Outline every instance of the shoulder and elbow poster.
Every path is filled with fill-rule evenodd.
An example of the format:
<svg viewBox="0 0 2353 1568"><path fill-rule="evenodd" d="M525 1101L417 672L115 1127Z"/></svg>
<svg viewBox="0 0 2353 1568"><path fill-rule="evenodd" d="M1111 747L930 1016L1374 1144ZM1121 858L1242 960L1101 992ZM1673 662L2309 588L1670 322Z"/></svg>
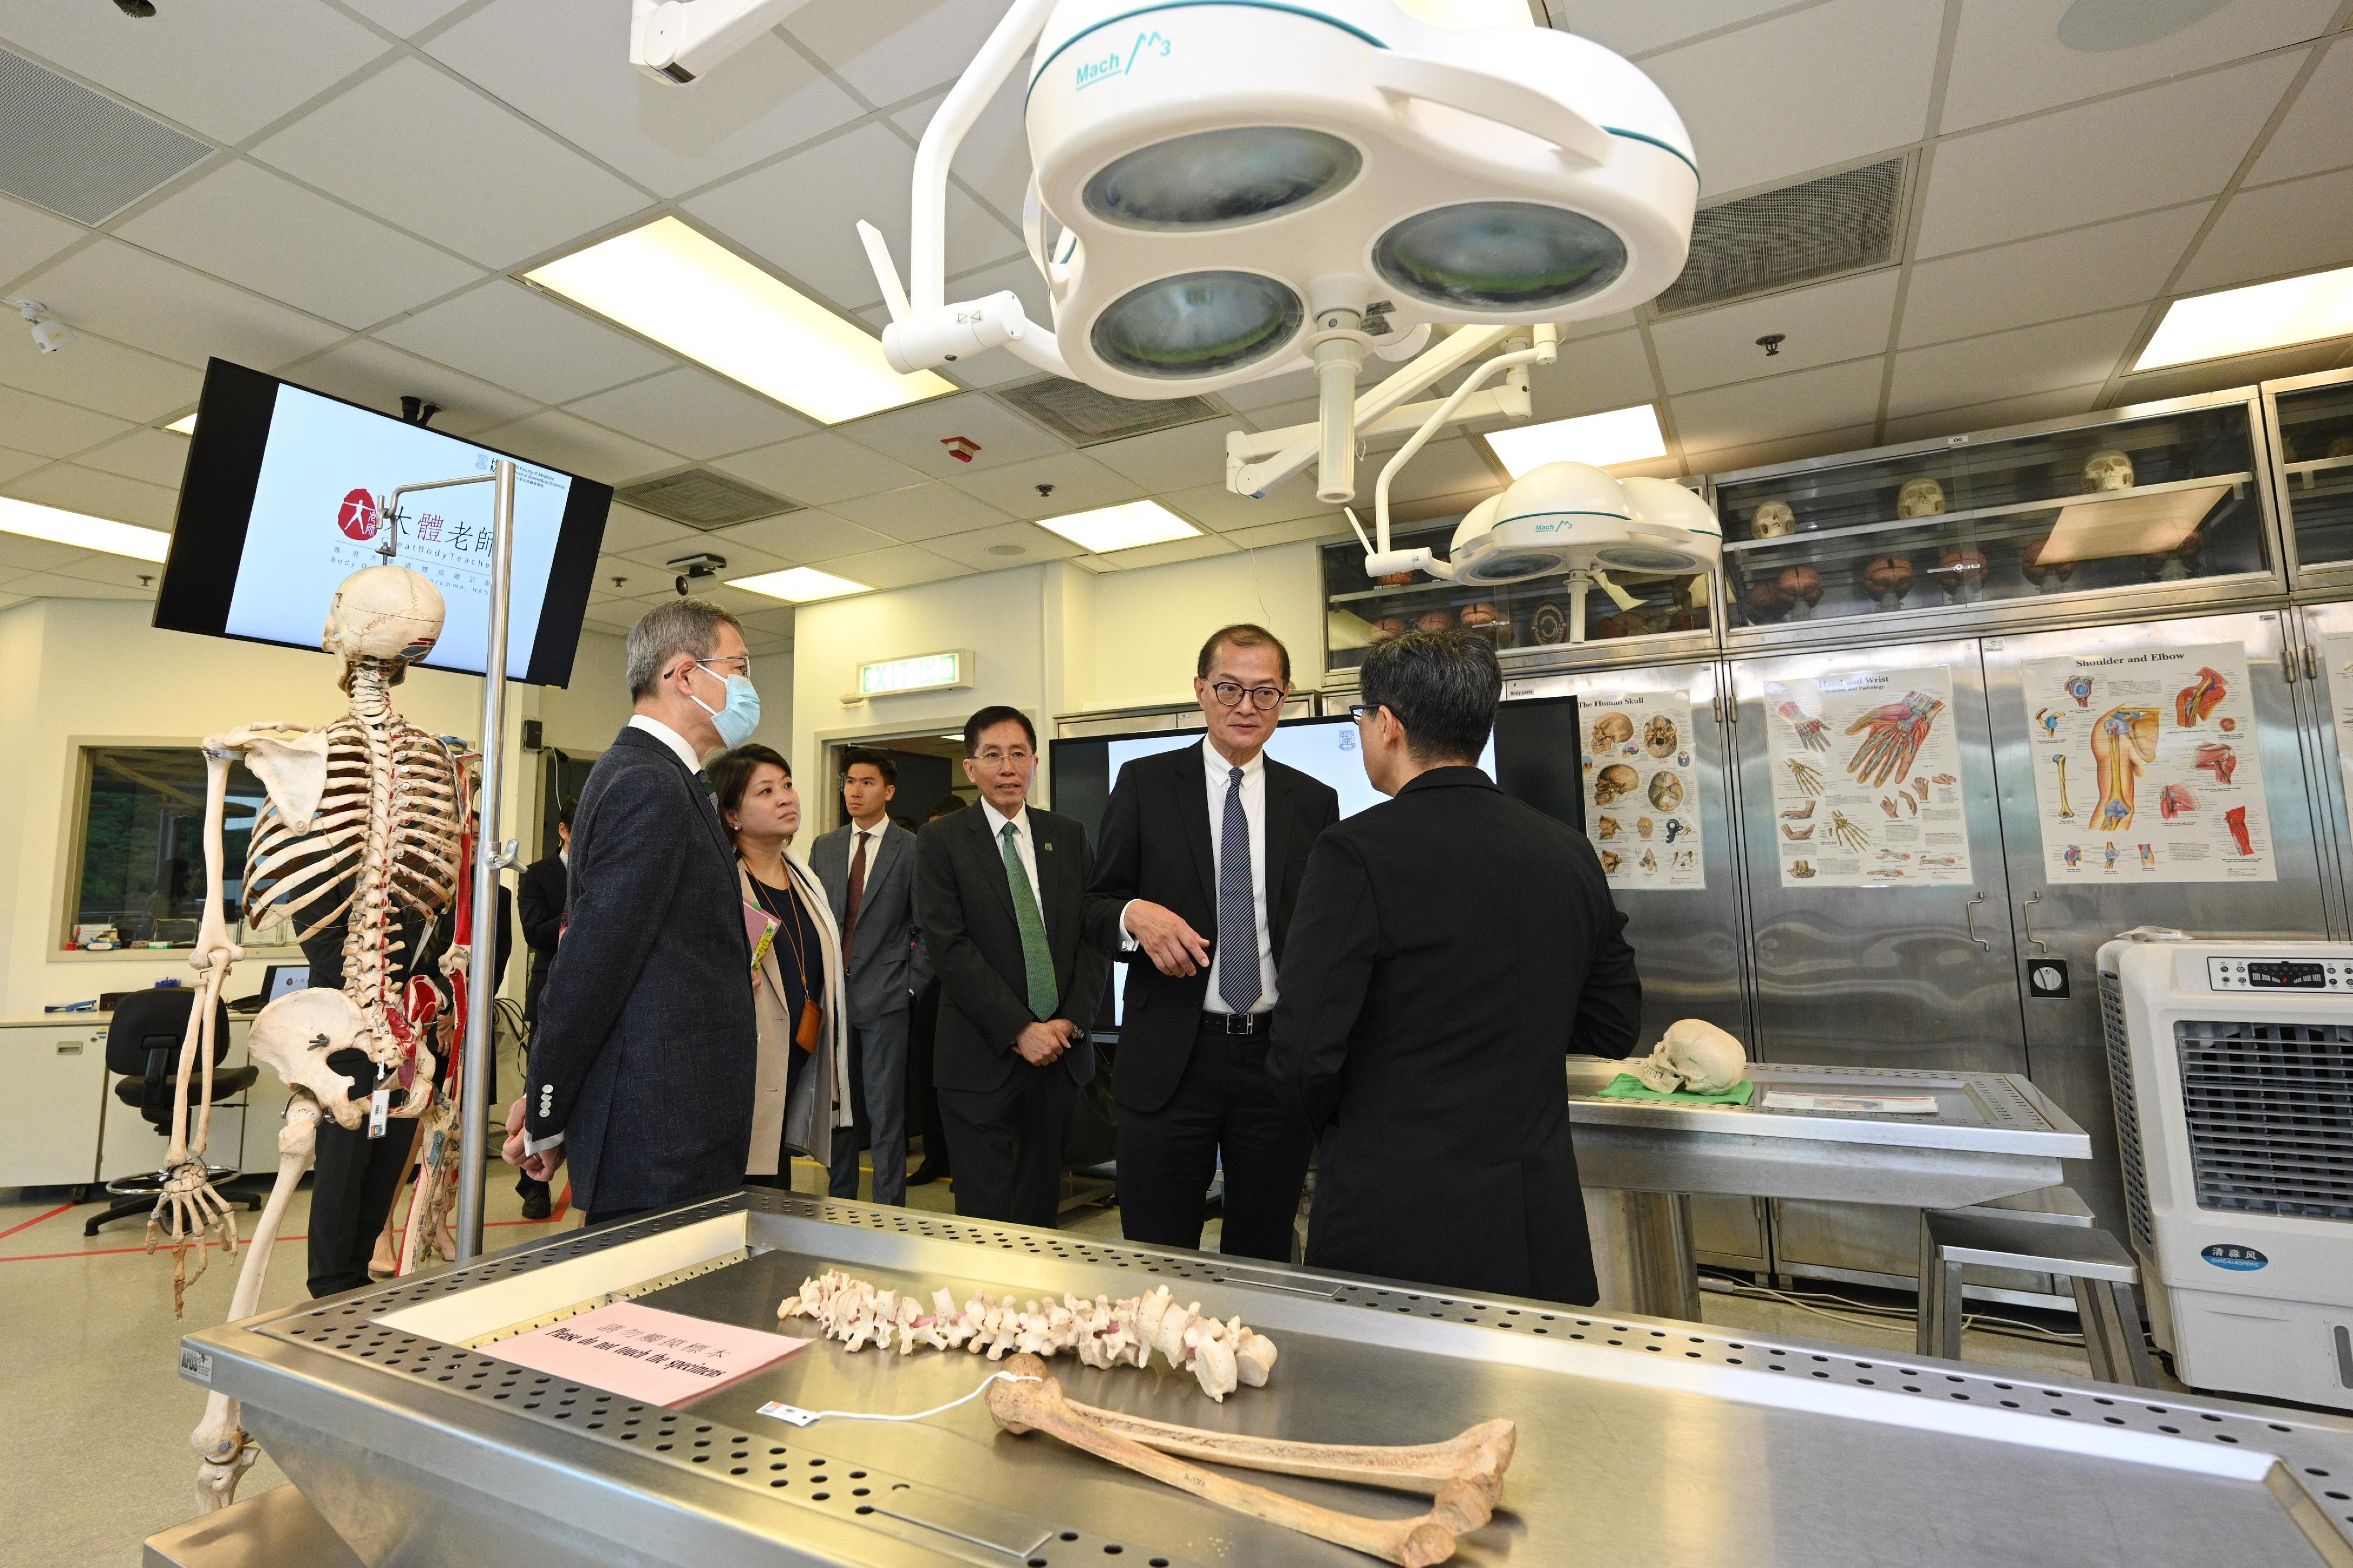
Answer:
<svg viewBox="0 0 2353 1568"><path fill-rule="evenodd" d="M2055 882L2092 879L2170 883L2276 880L2245 648L2237 643L2120 649L2100 655L2027 660L2021 672L2046 874Z"/></svg>
<svg viewBox="0 0 2353 1568"><path fill-rule="evenodd" d="M1579 697L1577 712L1584 730L1583 787L1587 824L1612 889L1659 890L1703 889L1705 884L1698 778L1688 729L1692 707L1688 691Z"/></svg>
<svg viewBox="0 0 2353 1568"><path fill-rule="evenodd" d="M1893 670L1856 670L1810 679L1767 681L1764 700L1771 768L1774 837L1782 886L1795 888L1968 885L1972 877L1950 672L1942 666Z"/></svg>

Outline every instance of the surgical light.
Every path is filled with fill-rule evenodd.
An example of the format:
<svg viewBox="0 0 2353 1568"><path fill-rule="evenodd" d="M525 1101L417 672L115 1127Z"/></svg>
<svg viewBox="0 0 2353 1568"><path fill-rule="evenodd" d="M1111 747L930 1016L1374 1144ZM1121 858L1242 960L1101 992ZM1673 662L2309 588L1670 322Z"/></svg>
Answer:
<svg viewBox="0 0 2353 1568"><path fill-rule="evenodd" d="M20 535L68 546L159 563L167 558L172 535L166 532L7 498L0 498L0 532Z"/></svg>
<svg viewBox="0 0 2353 1568"><path fill-rule="evenodd" d="M1361 170L1363 160L1351 143L1323 132L1290 127L1250 127L1201 132L1120 156L1088 181L1082 199L1088 210L1120 226L1142 229L1199 229L1255 221L1300 208L1349 183Z"/></svg>
<svg viewBox="0 0 2353 1568"><path fill-rule="evenodd" d="M1146 284L1117 300L1096 320L1092 346L1102 360L1133 374L1158 379L1196 378L1261 361L1284 348L1297 332L1304 313L1298 295L1276 280L1249 273L1217 271L1185 274Z"/></svg>
<svg viewBox="0 0 2353 1568"><path fill-rule="evenodd" d="M1375 246L1375 265L1385 281L1425 302L1485 312L1563 307L1606 288L1621 275L1627 263L1626 247L1612 230L1576 212L1530 203L1490 201L1451 205L1419 214L1390 228Z"/></svg>

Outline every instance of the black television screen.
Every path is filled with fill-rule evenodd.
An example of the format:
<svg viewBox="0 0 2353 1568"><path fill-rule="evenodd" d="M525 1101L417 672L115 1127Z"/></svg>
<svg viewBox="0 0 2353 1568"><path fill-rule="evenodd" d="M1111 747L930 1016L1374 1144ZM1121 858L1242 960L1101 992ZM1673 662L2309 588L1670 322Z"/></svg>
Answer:
<svg viewBox="0 0 2353 1568"><path fill-rule="evenodd" d="M315 649L336 586L354 570L384 563L378 500L401 485L485 474L506 453L431 430L216 359L207 370L153 623L162 628ZM507 672L511 678L554 687L567 684L613 492L610 486L517 458ZM493 485L485 483L417 493L403 499L396 562L431 579L448 605L443 633L423 666L476 675L486 670Z"/></svg>

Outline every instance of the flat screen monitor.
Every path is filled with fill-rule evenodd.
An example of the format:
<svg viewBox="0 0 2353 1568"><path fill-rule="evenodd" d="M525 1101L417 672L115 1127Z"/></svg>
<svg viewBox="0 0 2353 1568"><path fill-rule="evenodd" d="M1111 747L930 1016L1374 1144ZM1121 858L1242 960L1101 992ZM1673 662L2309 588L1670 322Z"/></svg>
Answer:
<svg viewBox="0 0 2353 1568"><path fill-rule="evenodd" d="M207 370L153 623L160 627L316 650L336 586L355 570L384 563L379 500L402 485L489 474L495 460L513 455L415 425L216 359ZM517 458L507 676L552 687L567 684L613 491L609 486ZM487 668L493 485L488 482L412 494L402 500L396 562L431 579L446 600L445 626L424 667L480 675Z"/></svg>
<svg viewBox="0 0 2353 1568"><path fill-rule="evenodd" d="M308 988L310 984L310 965L306 963L281 963L266 966L259 999L265 1005L294 992Z"/></svg>

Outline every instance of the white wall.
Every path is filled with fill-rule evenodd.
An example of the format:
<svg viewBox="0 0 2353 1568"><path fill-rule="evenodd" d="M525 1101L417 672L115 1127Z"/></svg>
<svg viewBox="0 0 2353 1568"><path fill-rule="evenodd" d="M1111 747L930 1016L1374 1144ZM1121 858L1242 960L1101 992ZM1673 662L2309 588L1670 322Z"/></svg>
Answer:
<svg viewBox="0 0 2353 1568"><path fill-rule="evenodd" d="M1324 613L1316 546L1302 542L1138 570L1113 572L1093 578L1093 654L1089 689L1071 708L1113 709L1192 700L1192 680L1201 643L1219 626L1243 620L1264 625L1284 642L1293 658L1294 688L1304 690L1319 686L1323 672Z"/></svg>

